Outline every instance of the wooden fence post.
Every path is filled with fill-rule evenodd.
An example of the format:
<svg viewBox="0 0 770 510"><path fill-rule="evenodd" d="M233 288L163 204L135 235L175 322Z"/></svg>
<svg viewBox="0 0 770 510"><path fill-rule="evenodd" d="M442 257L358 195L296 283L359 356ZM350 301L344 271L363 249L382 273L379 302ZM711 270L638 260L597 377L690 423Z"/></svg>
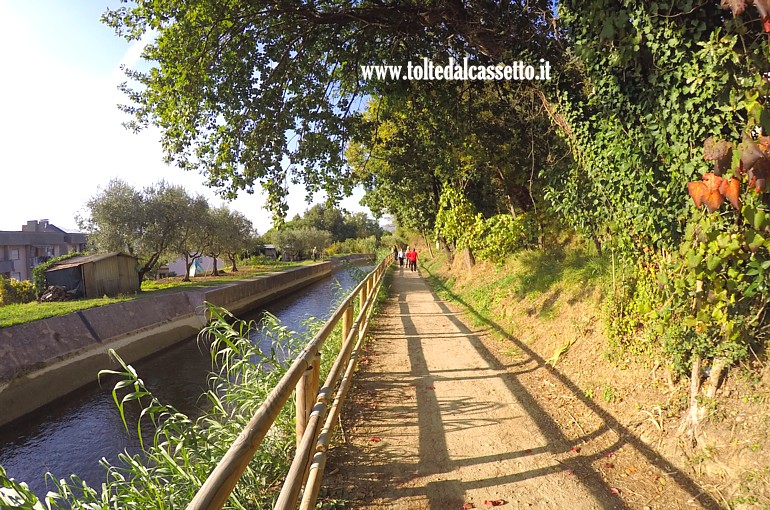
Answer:
<svg viewBox="0 0 770 510"><path fill-rule="evenodd" d="M303 375L296 385L296 436L297 448L300 445L313 407L316 401L316 397L320 386L320 355L316 355L313 359Z"/></svg>
<svg viewBox="0 0 770 510"><path fill-rule="evenodd" d="M351 300L350 306L345 310L342 320L342 344L343 346L349 334L353 324L354 316L354 308Z"/></svg>

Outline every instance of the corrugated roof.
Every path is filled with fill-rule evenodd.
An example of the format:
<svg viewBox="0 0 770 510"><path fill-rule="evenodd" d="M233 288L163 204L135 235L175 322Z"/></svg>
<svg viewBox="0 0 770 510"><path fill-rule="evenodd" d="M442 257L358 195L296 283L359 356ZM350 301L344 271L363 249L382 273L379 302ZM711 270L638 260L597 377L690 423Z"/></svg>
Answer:
<svg viewBox="0 0 770 510"><path fill-rule="evenodd" d="M77 256L64 260L51 266L47 271L58 270L78 266L87 263L95 262L116 256L123 256L135 258L135 257L118 252L109 252L111 253L89 255Z"/></svg>

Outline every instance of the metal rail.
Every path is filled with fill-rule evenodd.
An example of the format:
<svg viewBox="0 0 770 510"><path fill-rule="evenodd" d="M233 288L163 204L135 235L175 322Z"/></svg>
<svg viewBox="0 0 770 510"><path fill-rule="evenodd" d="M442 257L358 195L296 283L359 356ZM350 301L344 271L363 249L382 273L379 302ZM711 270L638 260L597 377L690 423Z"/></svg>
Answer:
<svg viewBox="0 0 770 510"><path fill-rule="evenodd" d="M326 459L326 451L357 362L359 348L368 328L373 306L386 269L394 256L389 253L339 306L332 316L301 352L209 476L188 506L186 510L220 510L225 503L286 402L296 390L297 407L297 450L278 499L274 508L284 510L296 508L303 486L307 486L301 501L303 510L314 508ZM320 353L323 346L341 318L343 344L323 386L319 390L320 376ZM359 316L353 321L354 300L359 299ZM330 408L329 401L333 394L334 398Z"/></svg>

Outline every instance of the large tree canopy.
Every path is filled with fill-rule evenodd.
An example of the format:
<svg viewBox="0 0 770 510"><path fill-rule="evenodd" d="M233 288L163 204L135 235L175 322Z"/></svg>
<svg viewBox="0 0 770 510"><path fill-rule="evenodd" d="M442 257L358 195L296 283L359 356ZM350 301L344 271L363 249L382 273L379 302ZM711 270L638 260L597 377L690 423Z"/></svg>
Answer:
<svg viewBox="0 0 770 510"><path fill-rule="evenodd" d="M322 189L334 200L352 187L341 152L361 122L357 100L369 93L381 93L403 85L398 82L362 82L359 65L406 62L428 56L439 62L468 56L473 62L488 63L510 60L556 59L552 3L545 0L510 1L404 0L384 3L376 0L274 1L138 0L131 5L107 12L103 18L122 36L135 40L152 30L156 40L145 48L144 56L153 66L147 71L128 71L135 84L124 86L132 103L123 108L133 115L132 126L137 129L150 124L160 127L166 158L184 168L196 169L207 175L210 184L231 197L241 190L253 191L254 184L261 184L269 195L269 207L278 218L285 214L286 181L303 182L310 193Z"/></svg>

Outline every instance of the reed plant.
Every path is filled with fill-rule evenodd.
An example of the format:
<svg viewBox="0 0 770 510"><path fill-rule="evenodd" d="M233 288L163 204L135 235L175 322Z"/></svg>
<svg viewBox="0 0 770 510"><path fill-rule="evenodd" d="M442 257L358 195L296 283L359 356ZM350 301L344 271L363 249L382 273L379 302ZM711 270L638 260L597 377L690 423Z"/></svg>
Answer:
<svg viewBox="0 0 770 510"><path fill-rule="evenodd" d="M313 318L305 321L303 333L291 331L272 315L266 313L259 323L239 320L222 308L208 306L208 312L213 321L200 334L199 341L211 343L212 370L206 395L211 409L203 416L194 420L153 396L134 368L125 363L113 350L111 354L121 369L101 371L100 378L118 377L112 393L124 425L135 430L142 447L142 454L121 453L114 465L102 459L108 478L100 488L91 487L74 475L67 479L56 479L48 474L52 489L40 500L26 485L9 478L0 466L0 507L32 510L75 509L178 509L186 506L304 346L320 328L324 321ZM224 508L233 509L271 508L295 452L295 404L291 399L285 406ZM339 326L322 351L322 372L328 372L340 346ZM254 336L262 339L259 343L251 340Z"/></svg>

